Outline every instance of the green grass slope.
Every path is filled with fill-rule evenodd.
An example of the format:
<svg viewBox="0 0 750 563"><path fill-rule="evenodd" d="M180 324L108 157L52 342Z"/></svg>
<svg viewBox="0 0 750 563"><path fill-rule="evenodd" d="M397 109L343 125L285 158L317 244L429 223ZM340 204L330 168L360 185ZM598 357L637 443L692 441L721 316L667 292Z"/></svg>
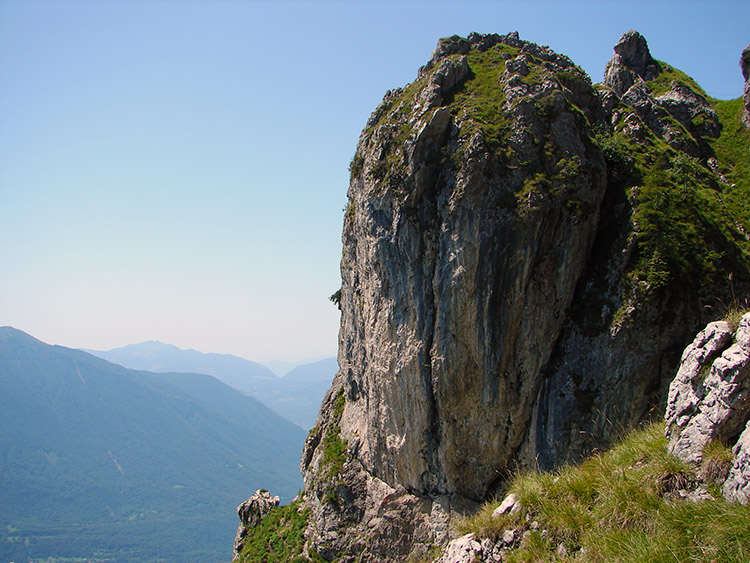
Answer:
<svg viewBox="0 0 750 563"><path fill-rule="evenodd" d="M523 508L513 514L492 515L499 502L488 503L479 514L460 523L458 531L496 540L507 530L514 530L521 545L507 553L506 562L557 561L613 562L741 562L750 561L750 506L726 503L720 495L719 485L711 480L727 461L727 452L714 445L700 468L689 467L667 453L663 424L659 423L630 434L619 444L607 452L596 455L579 465L566 467L551 473L523 473L513 478L508 492L515 494ZM694 491L703 486L714 498L695 502L681 498L679 491Z"/></svg>

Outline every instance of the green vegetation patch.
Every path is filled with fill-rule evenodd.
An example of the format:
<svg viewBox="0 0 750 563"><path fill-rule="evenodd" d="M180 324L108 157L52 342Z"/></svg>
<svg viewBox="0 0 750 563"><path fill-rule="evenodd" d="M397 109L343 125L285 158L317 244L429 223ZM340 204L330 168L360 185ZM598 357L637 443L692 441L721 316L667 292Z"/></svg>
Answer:
<svg viewBox="0 0 750 563"><path fill-rule="evenodd" d="M670 65L661 61L656 61L660 71L654 79L648 81L648 85L651 91L654 96L659 96L671 90L673 82L686 86L694 91L707 98L706 92L702 89L694 79L682 71L673 67Z"/></svg>
<svg viewBox="0 0 750 563"><path fill-rule="evenodd" d="M341 473L347 456L347 440L341 438L340 434L341 430L339 425L345 404L345 398L343 388L339 393L334 401L333 408L333 417L334 423L327 431L322 441L323 455L321 466L324 470L323 477L333 477Z"/></svg>
<svg viewBox="0 0 750 563"><path fill-rule="evenodd" d="M498 503L488 503L479 514L460 523L459 532L476 534L481 538L499 539L507 529L527 530L527 539L503 561L600 561L641 562L666 561L744 562L750 560L750 506L727 503L722 497L698 502L680 501L675 493L678 489L692 490L697 486L699 469L689 467L667 453L663 422L629 434L623 442L608 452L596 455L578 466L569 466L552 473L527 473L516 476L508 491L515 494L522 506L521 511L496 517L491 516ZM558 550L568 554L561 557Z"/></svg>
<svg viewBox="0 0 750 563"><path fill-rule="evenodd" d="M505 98L498 82L506 69L506 59L518 55L518 49L499 43L484 52L473 48L466 56L471 70L470 76L457 90L454 94L450 110L461 122L460 136L470 136L477 130L482 130L485 139L491 147L501 147L510 132L510 122L503 107Z"/></svg>
<svg viewBox="0 0 750 563"><path fill-rule="evenodd" d="M750 191L750 131L741 121L743 110L743 104L742 97L734 100L727 101L711 100L712 106L718 114L722 130L718 139L712 141L712 147L715 151L721 172L726 178L726 184L722 186L722 199L732 219L738 221L746 231L750 231L750 199L748 195Z"/></svg>
<svg viewBox="0 0 750 563"><path fill-rule="evenodd" d="M304 534L310 514L310 510L303 507L302 501L296 500L287 505L272 508L257 526L251 529L246 538L246 542L240 556L240 561L250 563L296 563L323 562L322 558L315 552L308 553L306 558L303 554L304 546Z"/></svg>
<svg viewBox="0 0 750 563"><path fill-rule="evenodd" d="M750 243L740 234L737 225L750 224L750 206L733 199L730 192L703 163L671 148L665 142L648 132L644 143L629 139L619 123L614 132L600 132L596 139L604 153L610 172L617 175L633 206L632 221L636 247L624 275L625 308L636 287L641 294L648 294L668 286L672 292L686 299L695 299L703 289L712 285L723 288L726 284L726 272L732 272L746 280L749 276Z"/></svg>

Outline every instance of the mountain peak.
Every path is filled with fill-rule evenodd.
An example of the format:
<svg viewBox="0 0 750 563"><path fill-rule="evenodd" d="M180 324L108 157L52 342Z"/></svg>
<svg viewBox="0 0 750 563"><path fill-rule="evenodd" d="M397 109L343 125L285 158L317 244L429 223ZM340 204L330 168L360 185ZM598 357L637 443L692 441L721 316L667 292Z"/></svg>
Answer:
<svg viewBox="0 0 750 563"><path fill-rule="evenodd" d="M622 35L618 43L614 46L614 50L622 59L623 63L642 76L649 65L654 63L645 38L639 32L631 30Z"/></svg>
<svg viewBox="0 0 750 563"><path fill-rule="evenodd" d="M611 88L619 95L623 94L639 80L646 81L651 80L656 77L660 70L658 64L652 57L645 38L639 32L632 30L622 35L614 47L614 54L606 66L604 83Z"/></svg>

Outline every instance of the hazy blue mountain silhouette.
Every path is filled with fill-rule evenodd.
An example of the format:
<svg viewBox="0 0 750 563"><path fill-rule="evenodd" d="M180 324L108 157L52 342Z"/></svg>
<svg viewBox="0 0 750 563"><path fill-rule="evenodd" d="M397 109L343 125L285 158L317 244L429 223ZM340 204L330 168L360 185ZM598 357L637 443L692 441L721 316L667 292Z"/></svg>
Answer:
<svg viewBox="0 0 750 563"><path fill-rule="evenodd" d="M297 366L282 377L278 377L268 368L258 363L227 354L204 353L194 350L184 350L172 345L153 340L105 351L86 350L92 354L131 369L147 370L153 372L193 372L211 375L232 387L260 401L286 418L306 429L313 427L322 400L338 368L336 358L328 358L307 364Z"/></svg>
<svg viewBox="0 0 750 563"><path fill-rule="evenodd" d="M330 388L333 377L339 368L336 358L327 358L322 360L296 367L278 380L273 391L273 401L269 404L278 412L293 421L308 429L314 425L317 414L326 391Z"/></svg>
<svg viewBox="0 0 750 563"><path fill-rule="evenodd" d="M79 350L47 345L14 328L2 327L0 335L0 561L50 557L106 557L115 561L227 561L237 523L235 507L258 488L265 487L289 501L300 489L299 458L305 432L259 402L206 375L167 373L157 374L127 369Z"/></svg>
<svg viewBox="0 0 750 563"><path fill-rule="evenodd" d="M262 365L266 367L274 373L278 377L283 377L293 369L305 365L332 358L332 356L319 356L321 357L311 358L294 362L279 360L274 360L262 363Z"/></svg>
<svg viewBox="0 0 750 563"><path fill-rule="evenodd" d="M211 375L230 386L250 396L261 395L279 379L271 370L261 364L228 354L204 353L192 349L185 350L172 345L151 340L144 342L125 346L106 351L86 350L88 352L109 361L131 369L159 372L191 372Z"/></svg>

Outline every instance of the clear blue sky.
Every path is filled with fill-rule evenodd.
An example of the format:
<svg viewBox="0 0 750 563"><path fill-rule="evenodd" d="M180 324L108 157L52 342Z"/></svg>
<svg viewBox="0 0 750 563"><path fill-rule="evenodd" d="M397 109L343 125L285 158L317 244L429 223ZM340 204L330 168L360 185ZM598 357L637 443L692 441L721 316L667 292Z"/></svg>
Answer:
<svg viewBox="0 0 750 563"><path fill-rule="evenodd" d="M509 2L207 1L0 1L0 325L12 325L52 344L104 349L152 339L207 352L233 353L256 361L291 360L336 353L339 312L327 299L339 286L340 234L348 184L348 167L361 129L386 90L412 81L440 37L458 34L519 31L522 38L548 45L569 56L599 82L618 36L632 28L645 34L653 55L691 74L714 98L736 98L743 92L738 57L750 40L747 2L733 2Z"/></svg>

